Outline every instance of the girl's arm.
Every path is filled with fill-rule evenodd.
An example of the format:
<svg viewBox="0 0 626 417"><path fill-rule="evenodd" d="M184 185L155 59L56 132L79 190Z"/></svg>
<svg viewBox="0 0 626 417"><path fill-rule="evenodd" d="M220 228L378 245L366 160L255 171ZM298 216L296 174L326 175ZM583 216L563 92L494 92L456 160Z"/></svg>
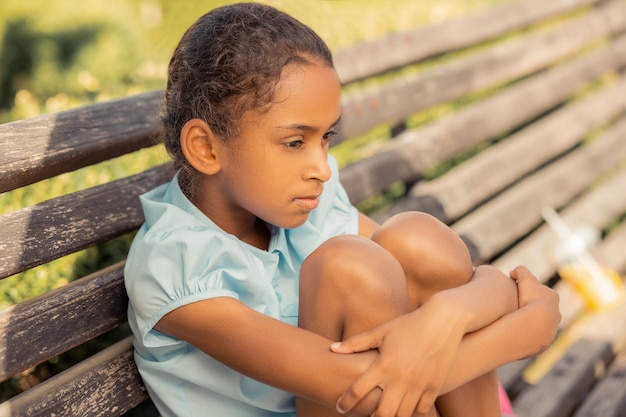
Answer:
<svg viewBox="0 0 626 417"><path fill-rule="evenodd" d="M438 306L428 314L455 314L457 294L450 298L445 290L434 296L420 309L388 322L372 330L350 338L343 342L336 351L346 353L377 349L381 352L372 365L339 399L337 405L338 409L348 411L375 387L384 386L383 396L387 398L385 408L397 410L406 398L416 398L419 413L429 409L436 397L448 392L485 373L511 361L534 355L545 349L554 338L560 318L558 307L558 294L539 282L526 268L519 267L510 274L518 283L520 308L477 331L466 335L458 347L455 357L450 360L450 366L444 365L441 374L432 375L428 381L419 380L419 367L423 365L423 358L415 352L422 346L420 342L423 319L420 315L431 303ZM477 300L478 304L488 297L498 294L484 294Z"/></svg>
<svg viewBox="0 0 626 417"><path fill-rule="evenodd" d="M345 392L341 405L356 415L370 415L376 406L376 397L381 391L369 389L365 393L352 383L370 367L377 355L375 350L359 353L339 355L329 351L331 341L311 332L286 324L254 311L235 299L220 297L182 306L163 317L155 326L157 330L188 341L219 361L252 378L334 408L338 396ZM553 294L538 290L542 285L531 276L520 280L527 294L520 309L491 325L463 339L455 359L455 371L446 375L441 393L446 392L481 375L487 370L535 353L549 342L553 334L547 334L556 327L554 312L558 309ZM420 330L409 320L392 330L407 336L420 334ZM381 374L394 378L393 371L378 370ZM529 326L528 322L543 324Z"/></svg>
<svg viewBox="0 0 626 417"><path fill-rule="evenodd" d="M333 408L337 399L359 375L365 371L376 355L374 351L347 355L338 355L331 352L329 346L332 341L309 331L292 326L258 312L233 298L227 297L217 297L182 306L164 316L154 328L160 332L185 340L224 364L249 377ZM376 405L375 401L361 414L355 409L355 415L370 415Z"/></svg>
<svg viewBox="0 0 626 417"><path fill-rule="evenodd" d="M367 372L358 379L338 403L340 409L348 410L375 387L385 386L381 405L386 411L418 405L421 412L428 409L436 397L449 390L449 384L456 376L463 382L466 366L460 367L453 362L461 339L465 334L481 329L518 307L510 303L511 293L520 306L528 304L522 293L518 294L512 281L495 268L484 266L477 268L469 284L441 292L419 309L368 332L353 337L342 343L333 344L333 350L340 353L348 353L376 348L381 354ZM547 299L543 306L549 310L541 336L548 342L552 340L558 320L551 320L558 315L558 304L552 291L539 283L526 269L521 275L531 277L524 280L524 287L536 288L538 299ZM488 359L497 359L502 352L496 344L482 345L477 355L473 354L467 357L478 359L481 353ZM368 237L379 226L366 216L361 214L359 220L359 233ZM515 332L526 329L523 325L513 322L510 328L504 327L500 331L509 330ZM428 250L449 252L446 248L435 245ZM438 236L430 236L431 242L439 242ZM430 260L428 252L420 255ZM492 362L480 360L483 365ZM448 375L449 369L453 369L453 375ZM420 331L408 331L411 327ZM485 372L493 368L486 366ZM534 304L531 309L539 309ZM502 285L509 282L508 288ZM450 330L443 333L442 328ZM524 356L532 354L525 351ZM518 345L523 351L524 345Z"/></svg>

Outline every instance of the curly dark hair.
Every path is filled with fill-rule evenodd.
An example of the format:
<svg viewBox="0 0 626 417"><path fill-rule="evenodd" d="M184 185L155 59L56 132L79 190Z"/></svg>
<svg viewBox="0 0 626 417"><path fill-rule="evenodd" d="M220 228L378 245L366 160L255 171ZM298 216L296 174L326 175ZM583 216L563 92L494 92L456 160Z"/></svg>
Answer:
<svg viewBox="0 0 626 417"><path fill-rule="evenodd" d="M214 9L201 17L186 31L174 52L169 65L167 86L161 120L161 137L177 168L183 167L187 174L193 174L193 170L185 160L180 144L180 132L187 121L196 118L204 120L219 139L225 141L238 135L239 121L245 111L262 109L272 101L274 91L285 66L292 63L307 63L318 62L333 67L332 55L324 41L311 29L294 18L270 6L252 3L240 3Z"/></svg>

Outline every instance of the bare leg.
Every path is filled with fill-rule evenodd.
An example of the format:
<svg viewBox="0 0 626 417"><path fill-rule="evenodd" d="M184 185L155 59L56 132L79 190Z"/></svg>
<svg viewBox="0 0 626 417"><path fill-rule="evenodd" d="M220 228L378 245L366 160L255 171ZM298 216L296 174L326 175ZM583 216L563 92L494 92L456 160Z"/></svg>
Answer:
<svg viewBox="0 0 626 417"><path fill-rule="evenodd" d="M496 371L492 371L438 398L437 402L437 406L443 416L477 416L501 416L498 393L498 381Z"/></svg>
<svg viewBox="0 0 626 417"><path fill-rule="evenodd" d="M402 268L398 262L391 254L369 240L356 236L345 236L332 239L325 243L306 260L301 270L299 326L310 330L334 340L341 340L352 335L368 330L393 318L410 311L410 302L407 291L406 282ZM308 417L341 416L336 411L318 404L299 398L297 402L297 417ZM436 416L434 409L431 417ZM334 375L327 375L330 380Z"/></svg>
<svg viewBox="0 0 626 417"><path fill-rule="evenodd" d="M469 253L461 239L446 226L430 216L418 213L405 213L389 219L371 238L389 251L400 262L406 275L412 310L418 308L434 293L467 283L471 278L473 270ZM500 416L496 372L492 371L439 398L437 404L442 416L449 417L461 416L466 417L477 417Z"/></svg>

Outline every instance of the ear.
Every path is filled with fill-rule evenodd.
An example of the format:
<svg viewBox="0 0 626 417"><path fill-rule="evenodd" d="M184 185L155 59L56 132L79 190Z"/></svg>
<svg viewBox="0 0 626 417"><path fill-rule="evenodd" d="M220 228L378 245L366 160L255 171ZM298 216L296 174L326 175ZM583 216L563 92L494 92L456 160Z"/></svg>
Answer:
<svg viewBox="0 0 626 417"><path fill-rule="evenodd" d="M207 123L200 119L190 119L183 127L180 136L181 147L186 160L198 171L205 174L210 175L216 174L221 168L219 156L219 152L220 144L218 138L213 134L212 130Z"/></svg>

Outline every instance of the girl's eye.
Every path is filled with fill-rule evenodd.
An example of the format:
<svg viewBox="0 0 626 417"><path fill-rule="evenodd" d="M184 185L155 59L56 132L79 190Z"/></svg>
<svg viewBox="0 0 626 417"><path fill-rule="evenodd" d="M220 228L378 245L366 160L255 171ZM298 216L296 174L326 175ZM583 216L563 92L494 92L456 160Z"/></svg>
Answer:
<svg viewBox="0 0 626 417"><path fill-rule="evenodd" d="M304 145L304 141L300 139L296 140L294 140L289 142L285 142L283 145L288 149L291 150L295 150L299 149Z"/></svg>
<svg viewBox="0 0 626 417"><path fill-rule="evenodd" d="M332 130L330 130L323 135L323 139L329 141L333 138L332 137L336 135L337 133L336 131Z"/></svg>

